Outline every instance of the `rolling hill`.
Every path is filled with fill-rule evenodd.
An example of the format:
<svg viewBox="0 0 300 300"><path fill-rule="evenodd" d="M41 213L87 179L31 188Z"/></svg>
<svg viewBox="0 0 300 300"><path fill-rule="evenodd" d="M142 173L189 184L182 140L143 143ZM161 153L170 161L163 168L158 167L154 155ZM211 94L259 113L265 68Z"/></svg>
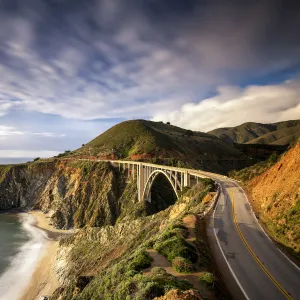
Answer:
<svg viewBox="0 0 300 300"><path fill-rule="evenodd" d="M213 130L208 133L216 136L227 142L231 143L254 144L263 144L282 145L286 145L294 143L300 136L300 120L291 120L270 124L266 124L250 122L245 123L238 126L234 127L221 128Z"/></svg>
<svg viewBox="0 0 300 300"><path fill-rule="evenodd" d="M224 172L234 167L240 168L239 163L242 165L248 164L248 158L239 150L215 136L205 133L187 130L168 124L143 120L132 120L123 122L114 126L85 145L77 150L70 153L70 156L92 157L104 159L106 158L142 160L185 166L190 166Z"/></svg>

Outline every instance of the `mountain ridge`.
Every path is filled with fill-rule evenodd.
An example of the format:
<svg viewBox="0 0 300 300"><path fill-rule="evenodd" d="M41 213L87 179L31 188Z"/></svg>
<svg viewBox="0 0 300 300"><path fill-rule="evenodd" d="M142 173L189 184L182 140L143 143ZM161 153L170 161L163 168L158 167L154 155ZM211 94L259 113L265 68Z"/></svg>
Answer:
<svg viewBox="0 0 300 300"><path fill-rule="evenodd" d="M300 120L288 120L274 123L270 123L264 124L265 123L247 122L237 126L220 128L215 129L208 132L208 133L216 136L229 143L264 144L281 145L285 145L290 144L296 141L300 136Z"/></svg>

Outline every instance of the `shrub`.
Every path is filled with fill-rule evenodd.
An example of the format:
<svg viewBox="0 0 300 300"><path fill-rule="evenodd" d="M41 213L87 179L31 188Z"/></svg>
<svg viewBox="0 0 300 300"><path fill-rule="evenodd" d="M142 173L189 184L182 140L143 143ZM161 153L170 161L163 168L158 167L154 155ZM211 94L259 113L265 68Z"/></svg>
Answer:
<svg viewBox="0 0 300 300"><path fill-rule="evenodd" d="M214 284L215 279L213 274L209 272L203 272L199 277L200 281L206 285L207 286L213 286Z"/></svg>
<svg viewBox="0 0 300 300"><path fill-rule="evenodd" d="M157 251L164 256L171 262L176 258L174 257L179 257L179 256L187 259L191 261L192 262L196 262L197 258L197 255L195 251L195 248L187 243L184 239L177 236L172 236L174 237L169 238L164 241L155 243L154 248Z"/></svg>
<svg viewBox="0 0 300 300"><path fill-rule="evenodd" d="M194 269L194 268L193 264L189 260L182 257L175 257L177 258L173 259L172 264L173 270L174 268L177 272L184 273L189 273L193 271Z"/></svg>
<svg viewBox="0 0 300 300"><path fill-rule="evenodd" d="M138 272L150 266L152 262L152 258L144 251L139 251L134 257L132 261L130 263L128 267L128 270L133 270Z"/></svg>
<svg viewBox="0 0 300 300"><path fill-rule="evenodd" d="M40 160L40 157L38 157L33 160L34 162Z"/></svg>
<svg viewBox="0 0 300 300"><path fill-rule="evenodd" d="M269 156L268 161L270 164L273 164L277 162L279 157L277 153L275 152L274 152Z"/></svg>

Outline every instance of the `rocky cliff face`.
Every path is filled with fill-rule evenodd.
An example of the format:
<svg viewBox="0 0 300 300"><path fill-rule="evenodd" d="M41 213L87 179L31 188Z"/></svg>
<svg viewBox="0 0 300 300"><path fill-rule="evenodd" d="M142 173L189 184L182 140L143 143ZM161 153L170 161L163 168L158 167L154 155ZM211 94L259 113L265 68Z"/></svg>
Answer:
<svg viewBox="0 0 300 300"><path fill-rule="evenodd" d="M45 188L50 177L54 174L56 165L55 162L51 162L47 163L43 163L25 164L8 167L1 167L0 172L0 209L7 209L20 207L23 208L28 207L32 207L40 196Z"/></svg>
<svg viewBox="0 0 300 300"><path fill-rule="evenodd" d="M268 169L262 174L252 179L248 184L251 191L254 203L257 208L261 213L269 229L278 240L287 247L289 247L299 258L300 248L300 162L300 140L296 145L285 154L275 165Z"/></svg>
<svg viewBox="0 0 300 300"><path fill-rule="evenodd" d="M54 160L51 161L27 164L3 168L0 171L0 209L8 209L17 207L26 208L34 208L52 212L52 221L55 226L59 228L82 227L86 225L95 226L114 225L122 210L121 202L123 194L125 193L127 201L137 202L136 189L133 183L126 183L126 177L109 164L100 162L80 161Z"/></svg>

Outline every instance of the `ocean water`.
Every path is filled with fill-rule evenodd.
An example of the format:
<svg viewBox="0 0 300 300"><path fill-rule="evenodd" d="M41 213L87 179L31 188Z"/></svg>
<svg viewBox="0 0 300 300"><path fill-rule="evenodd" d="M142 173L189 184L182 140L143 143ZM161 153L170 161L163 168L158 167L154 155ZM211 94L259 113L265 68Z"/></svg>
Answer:
<svg viewBox="0 0 300 300"><path fill-rule="evenodd" d="M6 214L0 214L0 300L16 300L20 298L24 290L28 285L37 264L42 255L47 237L45 232L33 226L35 221L34 217L25 213L23 214L14 215Z"/></svg>

